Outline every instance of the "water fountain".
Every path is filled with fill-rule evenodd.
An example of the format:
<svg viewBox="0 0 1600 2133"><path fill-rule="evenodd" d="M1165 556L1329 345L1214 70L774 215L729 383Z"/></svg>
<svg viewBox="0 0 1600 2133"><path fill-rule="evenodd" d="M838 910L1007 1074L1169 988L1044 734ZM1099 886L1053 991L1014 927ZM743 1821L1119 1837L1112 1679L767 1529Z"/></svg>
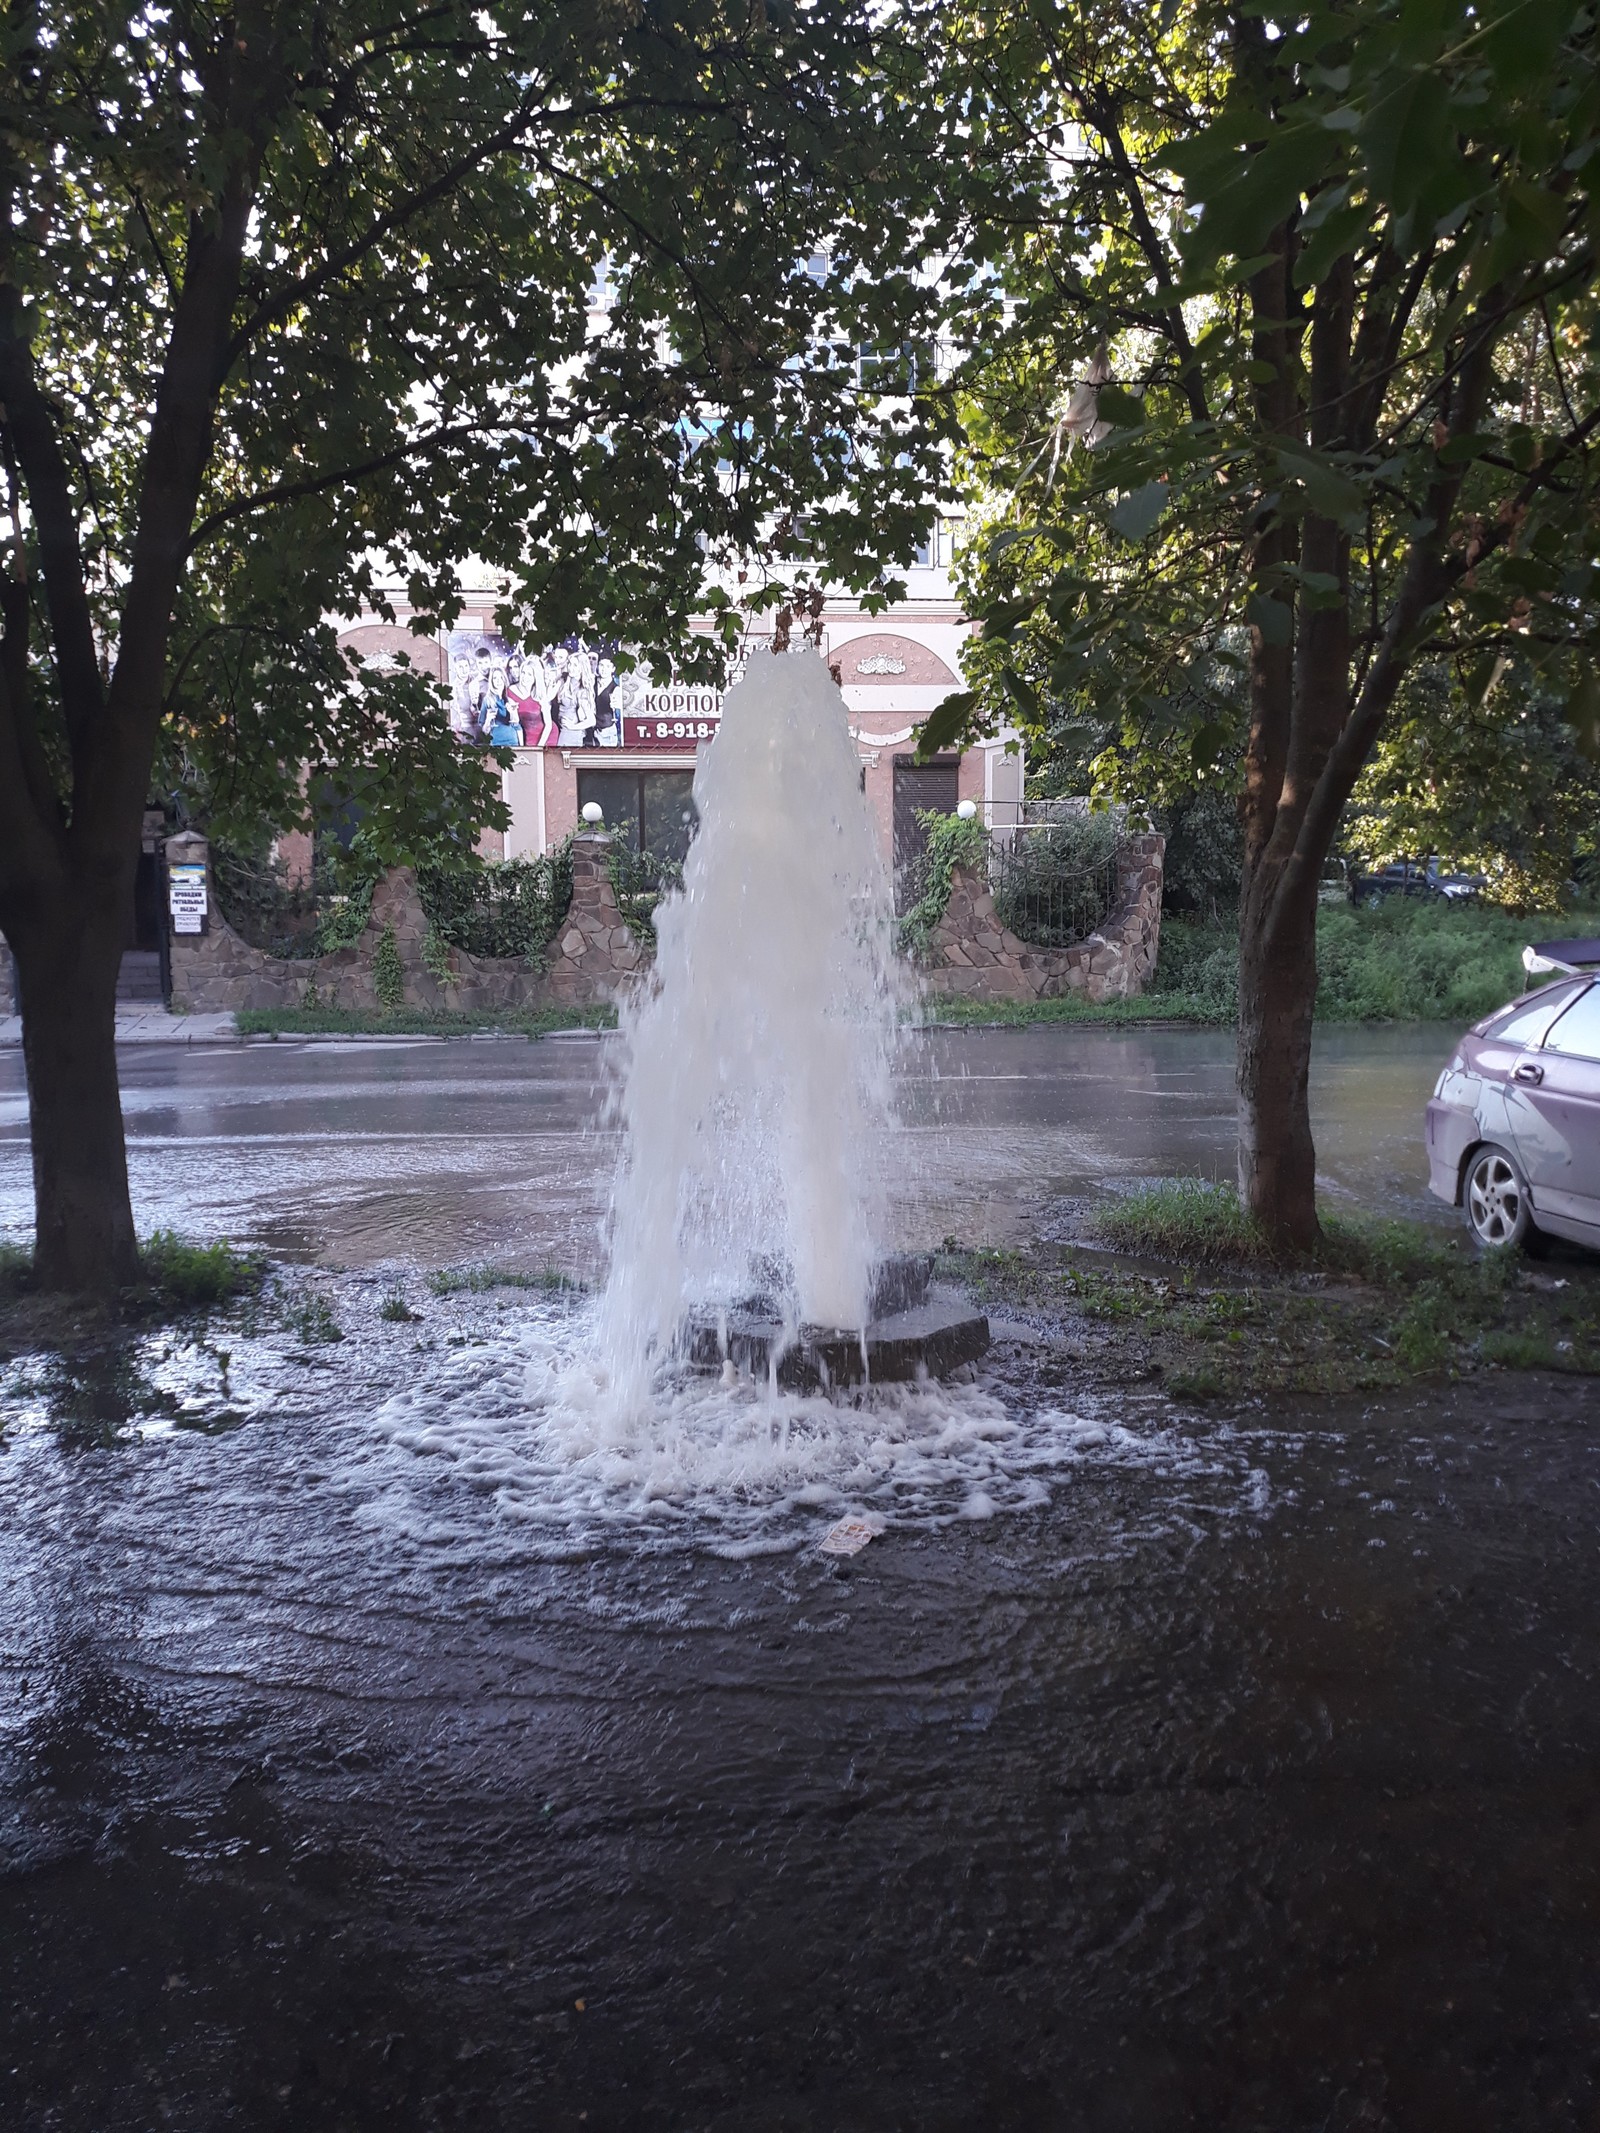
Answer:
<svg viewBox="0 0 1600 2133"><path fill-rule="evenodd" d="M983 1353L989 1333L981 1314L932 1288L930 1260L883 1256L876 1158L890 1119L890 1069L902 1030L903 975L894 955L891 886L863 800L860 767L841 694L815 653L758 654L727 699L720 730L695 773L700 827L686 862L683 891L658 906L655 980L621 1010L625 1065L616 1105L626 1147L612 1205L612 1267L598 1326L620 1387L642 1399L663 1361L745 1372L803 1389L943 1374Z"/></svg>

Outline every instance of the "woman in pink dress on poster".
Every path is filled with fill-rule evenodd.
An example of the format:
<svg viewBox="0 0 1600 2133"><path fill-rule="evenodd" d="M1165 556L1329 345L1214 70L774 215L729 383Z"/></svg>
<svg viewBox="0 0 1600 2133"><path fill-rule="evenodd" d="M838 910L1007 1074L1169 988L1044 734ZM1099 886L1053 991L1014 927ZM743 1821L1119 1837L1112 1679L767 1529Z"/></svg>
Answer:
<svg viewBox="0 0 1600 2133"><path fill-rule="evenodd" d="M549 727L541 667L536 655L513 650L508 661L508 703L521 728L523 746L529 748L540 746Z"/></svg>

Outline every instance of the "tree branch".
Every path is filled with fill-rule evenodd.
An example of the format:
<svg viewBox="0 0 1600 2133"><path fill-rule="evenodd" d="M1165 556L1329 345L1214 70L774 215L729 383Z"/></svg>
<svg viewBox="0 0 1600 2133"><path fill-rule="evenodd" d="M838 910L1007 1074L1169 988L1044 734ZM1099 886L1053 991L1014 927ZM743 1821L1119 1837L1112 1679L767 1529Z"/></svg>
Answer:
<svg viewBox="0 0 1600 2133"><path fill-rule="evenodd" d="M69 741L75 750L104 703L77 519L66 462L57 440L53 418L36 380L21 290L9 282L0 285L0 394L8 438L22 476L37 537L51 633Z"/></svg>

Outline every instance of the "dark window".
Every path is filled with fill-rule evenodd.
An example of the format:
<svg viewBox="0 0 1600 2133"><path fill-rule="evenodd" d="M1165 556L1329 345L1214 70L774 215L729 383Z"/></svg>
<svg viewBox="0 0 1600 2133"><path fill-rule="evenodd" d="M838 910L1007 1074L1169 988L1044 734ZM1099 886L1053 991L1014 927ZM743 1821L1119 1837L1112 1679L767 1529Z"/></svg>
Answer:
<svg viewBox="0 0 1600 2133"><path fill-rule="evenodd" d="M578 772L578 801L580 810L592 802L601 806L605 828L636 852L649 852L654 858L679 862L685 858L697 822L692 799L693 772L581 768Z"/></svg>
<svg viewBox="0 0 1600 2133"><path fill-rule="evenodd" d="M319 867L332 863L350 851L356 834L368 811L365 805L357 799L344 795L328 780L319 780L314 789L314 801L318 816L313 832L315 864Z"/></svg>

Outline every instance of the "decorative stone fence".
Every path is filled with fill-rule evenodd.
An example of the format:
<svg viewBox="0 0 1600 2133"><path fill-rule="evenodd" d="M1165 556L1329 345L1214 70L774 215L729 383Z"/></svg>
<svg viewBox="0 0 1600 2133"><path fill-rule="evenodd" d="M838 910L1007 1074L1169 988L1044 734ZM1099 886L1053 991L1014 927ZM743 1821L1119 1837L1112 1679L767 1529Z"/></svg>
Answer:
<svg viewBox="0 0 1600 2133"><path fill-rule="evenodd" d="M1165 837L1151 833L1132 838L1118 852L1115 902L1099 929L1080 942L1055 950L1027 944L1001 925L992 896L980 876L963 867L954 868L945 913L930 935L923 974L929 995L1020 1001L1055 998L1078 992L1094 1003L1141 994L1156 964L1159 942Z"/></svg>
<svg viewBox="0 0 1600 2133"><path fill-rule="evenodd" d="M540 971L519 959L477 959L432 937L412 870L391 871L375 888L367 926L356 944L314 959L279 958L249 945L222 917L211 882L207 839L187 832L167 842L169 863L207 866L208 916L203 934L175 934L171 941L172 1005L180 1013L316 1006L370 1012L380 1008L378 954L392 932L406 1007L487 1012L598 1005L612 1000L649 965L652 950L634 936L618 907L608 864L610 839L603 833L579 835L572 845L573 897ZM1063 949L1046 949L1024 942L1001 925L989 890L977 873L956 868L945 913L931 935L921 971L929 995L1024 1001L1078 993L1095 1002L1138 995L1154 970L1159 944L1164 838L1153 834L1133 838L1118 854L1115 905L1097 932Z"/></svg>
<svg viewBox="0 0 1600 2133"><path fill-rule="evenodd" d="M572 846L573 902L552 941L542 972L520 959L479 959L432 939L413 871L397 868L377 883L366 928L355 944L311 960L276 957L248 944L224 919L217 903L206 838L188 832L167 841L168 864L207 865L207 931L171 936L172 1007L180 1013L317 1006L371 1012L380 1007L378 955L391 931L402 979L402 1004L416 1008L485 1011L594 1005L609 1001L649 957L618 910L608 863L609 838L602 834L577 837Z"/></svg>

